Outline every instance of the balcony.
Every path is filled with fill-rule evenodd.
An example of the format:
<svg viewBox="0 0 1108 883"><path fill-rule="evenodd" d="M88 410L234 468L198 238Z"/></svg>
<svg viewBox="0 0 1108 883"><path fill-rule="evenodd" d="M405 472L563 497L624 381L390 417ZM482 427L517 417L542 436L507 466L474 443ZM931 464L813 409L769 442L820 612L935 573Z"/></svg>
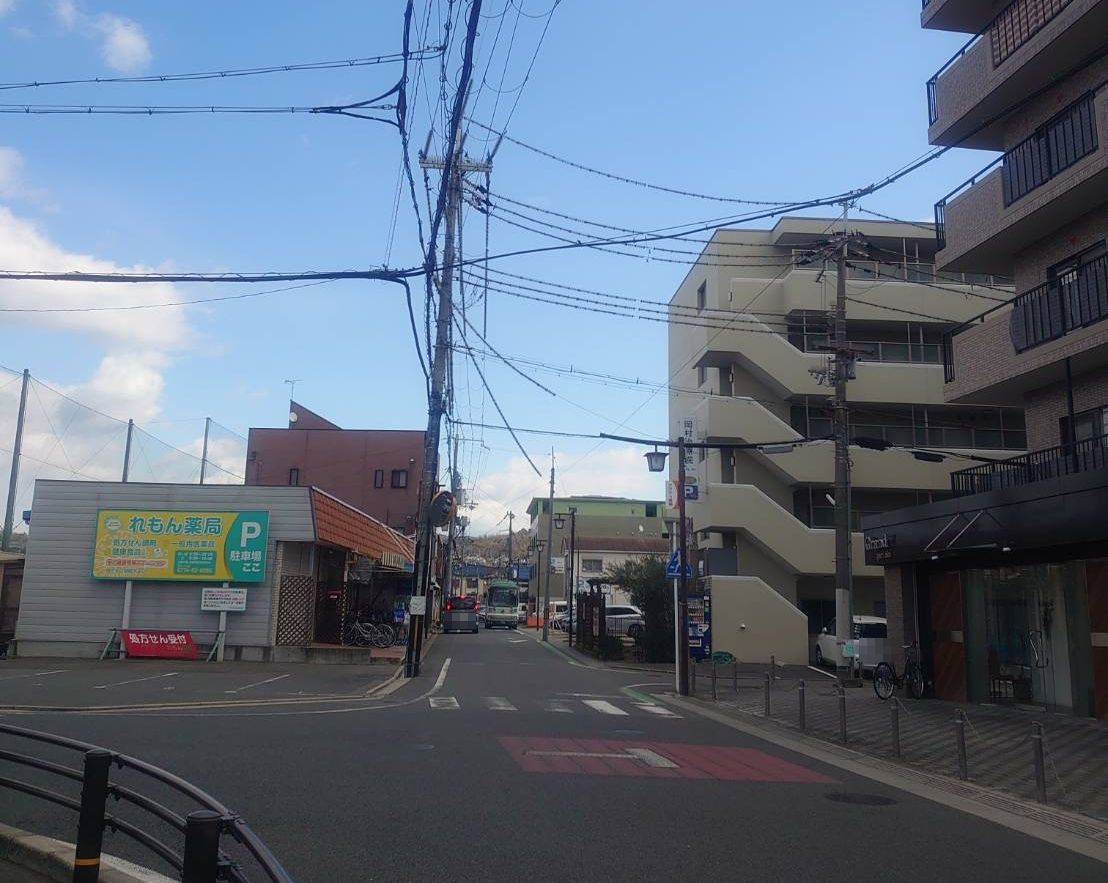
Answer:
<svg viewBox="0 0 1108 883"><path fill-rule="evenodd" d="M1087 94L1041 127L1033 136L1010 150L936 204L937 263L946 271L970 270L1010 275L1014 254L1101 205L1108 190L1108 152L1104 145L1108 124L1108 88Z"/></svg>
<svg viewBox="0 0 1108 883"><path fill-rule="evenodd" d="M1026 454L996 463L989 463L951 473L951 491L957 497L1022 486L1063 476L1108 468L1108 436L1099 436Z"/></svg>
<svg viewBox="0 0 1108 883"><path fill-rule="evenodd" d="M932 144L953 145L990 149L1003 149L1003 117L1024 99L1047 86L1055 75L1098 50L1108 29L1108 5L1100 0L1013 0L937 72L927 84L930 126L929 139Z"/></svg>
<svg viewBox="0 0 1108 883"><path fill-rule="evenodd" d="M1011 338L1016 352L1021 353L1108 318L1108 255L1101 256L1080 265L1057 280L1047 283L1020 296L1014 301L1010 319Z"/></svg>
<svg viewBox="0 0 1108 883"><path fill-rule="evenodd" d="M923 0L921 18L921 26L928 29L969 33L976 33L982 30L995 14L995 0Z"/></svg>

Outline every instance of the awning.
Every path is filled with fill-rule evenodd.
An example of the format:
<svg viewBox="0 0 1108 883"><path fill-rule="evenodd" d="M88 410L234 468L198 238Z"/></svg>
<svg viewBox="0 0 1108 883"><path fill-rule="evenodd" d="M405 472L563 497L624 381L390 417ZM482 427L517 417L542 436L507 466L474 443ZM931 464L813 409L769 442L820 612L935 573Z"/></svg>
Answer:
<svg viewBox="0 0 1108 883"><path fill-rule="evenodd" d="M414 540L406 537L369 515L313 486L311 495L316 541L339 547L368 558L384 567L399 571L413 572L414 567L415 549Z"/></svg>

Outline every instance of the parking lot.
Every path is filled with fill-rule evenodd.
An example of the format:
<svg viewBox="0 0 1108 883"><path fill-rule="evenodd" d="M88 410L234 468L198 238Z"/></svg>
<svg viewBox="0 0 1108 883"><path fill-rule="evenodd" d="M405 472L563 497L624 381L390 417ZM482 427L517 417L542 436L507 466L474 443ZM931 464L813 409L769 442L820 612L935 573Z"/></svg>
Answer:
<svg viewBox="0 0 1108 883"><path fill-rule="evenodd" d="M333 665L249 663L211 663L175 660L145 660L23 659L15 658L0 661L0 709L18 707L77 708L81 707L269 701L338 697L359 697L388 680L396 672L393 665Z"/></svg>

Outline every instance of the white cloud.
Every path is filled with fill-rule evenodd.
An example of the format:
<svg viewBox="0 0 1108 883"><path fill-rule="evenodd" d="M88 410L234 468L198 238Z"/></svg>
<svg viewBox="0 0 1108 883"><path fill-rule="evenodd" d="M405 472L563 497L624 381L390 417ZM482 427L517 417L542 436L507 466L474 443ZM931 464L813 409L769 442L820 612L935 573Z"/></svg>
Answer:
<svg viewBox="0 0 1108 883"><path fill-rule="evenodd" d="M15 5L16 0L0 0L0 16L3 16L12 11Z"/></svg>
<svg viewBox="0 0 1108 883"><path fill-rule="evenodd" d="M134 305L180 301L184 296L172 284L152 283L145 284L23 281L0 281L0 307L48 309L66 308L76 312L8 313L4 322L86 333L112 343L125 343L131 348L171 351L187 346L194 338L183 307L101 312L81 312L82 308L112 305ZM98 272L149 272L150 268L137 265L125 267L104 259L70 252L53 242L31 222L14 214L10 209L0 205L0 267L16 270L38 270ZM19 187L18 179L8 186Z"/></svg>
<svg viewBox="0 0 1108 883"><path fill-rule="evenodd" d="M613 446L598 450L577 461L581 455L556 451L556 496L601 495L664 500L664 479L647 471L642 448L630 446ZM470 534L476 536L505 529L497 526L510 507L519 516L532 497L546 497L549 491L548 476L537 476L523 457L513 457L499 469L479 478L479 490L473 501L477 505L468 514L471 519ZM548 465L544 462L538 462L541 469Z"/></svg>
<svg viewBox="0 0 1108 883"><path fill-rule="evenodd" d="M138 23L130 19L112 14L103 14L95 19L94 27L102 35L101 54L109 66L123 73L132 73L143 70L152 58L148 41L144 31Z"/></svg>
<svg viewBox="0 0 1108 883"><path fill-rule="evenodd" d="M53 7L55 17L66 30L77 32L89 38L99 40L101 56L110 67L122 73L135 73L145 68L152 56L148 39L142 26L132 19L112 13L104 13L93 16L84 13L74 0L56 0Z"/></svg>
<svg viewBox="0 0 1108 883"><path fill-rule="evenodd" d="M0 197L12 197L17 195L20 189L20 175L23 165L23 159L20 153L13 148L0 145Z"/></svg>

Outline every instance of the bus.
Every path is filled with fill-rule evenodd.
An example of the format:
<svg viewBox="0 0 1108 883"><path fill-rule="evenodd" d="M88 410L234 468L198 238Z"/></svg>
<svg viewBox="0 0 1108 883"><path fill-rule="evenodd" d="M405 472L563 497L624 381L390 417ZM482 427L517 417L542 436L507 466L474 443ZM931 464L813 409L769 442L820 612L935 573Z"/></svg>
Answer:
<svg viewBox="0 0 1108 883"><path fill-rule="evenodd" d="M509 580L500 579L491 581L488 591L484 618L486 630L497 626L517 629L519 615L518 611L519 591L517 585Z"/></svg>

